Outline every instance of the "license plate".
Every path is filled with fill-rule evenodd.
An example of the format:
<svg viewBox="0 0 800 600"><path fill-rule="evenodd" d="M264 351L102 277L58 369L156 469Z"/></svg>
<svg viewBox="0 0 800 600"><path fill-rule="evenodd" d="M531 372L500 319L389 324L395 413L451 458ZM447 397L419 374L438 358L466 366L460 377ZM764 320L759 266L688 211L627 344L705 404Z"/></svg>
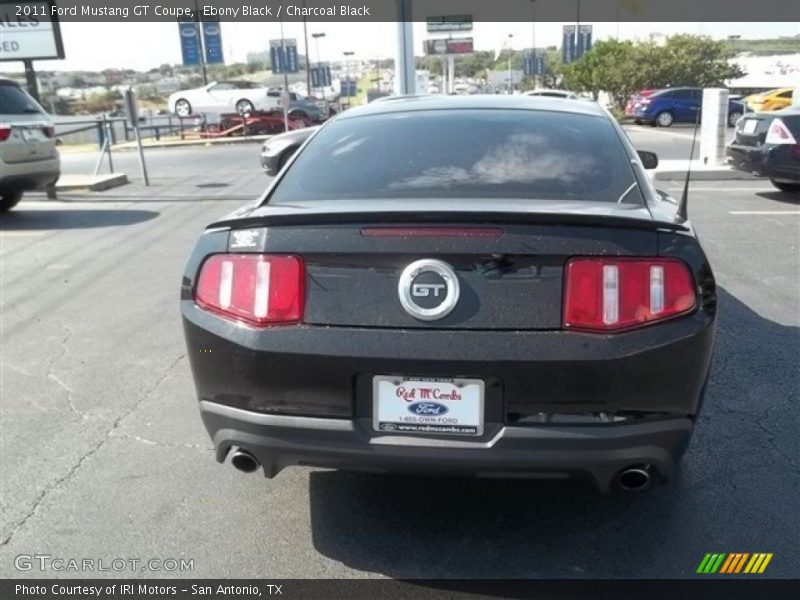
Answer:
<svg viewBox="0 0 800 600"><path fill-rule="evenodd" d="M477 436L482 435L484 422L484 381L475 379L453 379L375 376L373 380L373 425L376 431L387 432L438 435L454 435Z"/></svg>
<svg viewBox="0 0 800 600"><path fill-rule="evenodd" d="M749 119L744 121L742 128L742 132L746 134L751 134L755 132L758 122L758 120L753 119Z"/></svg>

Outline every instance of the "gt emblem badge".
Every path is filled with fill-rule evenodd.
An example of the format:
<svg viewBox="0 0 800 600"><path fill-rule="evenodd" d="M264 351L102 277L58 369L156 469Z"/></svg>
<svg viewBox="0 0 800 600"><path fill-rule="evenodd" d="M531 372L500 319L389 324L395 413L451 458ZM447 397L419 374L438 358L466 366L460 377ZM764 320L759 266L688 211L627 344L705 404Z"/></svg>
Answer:
<svg viewBox="0 0 800 600"><path fill-rule="evenodd" d="M423 259L410 264L405 268L400 277L398 285L398 294L402 306L410 315L419 320L426 321L431 321L443 318L453 310L458 302L460 291L458 278L454 270L445 262L433 259Z"/></svg>

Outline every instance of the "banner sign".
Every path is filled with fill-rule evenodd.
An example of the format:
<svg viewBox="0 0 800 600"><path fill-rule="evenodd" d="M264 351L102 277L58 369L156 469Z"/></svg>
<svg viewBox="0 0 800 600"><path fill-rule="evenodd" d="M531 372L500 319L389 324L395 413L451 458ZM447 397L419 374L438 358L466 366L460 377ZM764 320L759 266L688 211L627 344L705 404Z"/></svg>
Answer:
<svg viewBox="0 0 800 600"><path fill-rule="evenodd" d="M340 95L343 97L355 97L357 94L357 83L355 80L345 79L341 79L340 82Z"/></svg>
<svg viewBox="0 0 800 600"><path fill-rule="evenodd" d="M578 33L577 48L576 58L580 58L586 53L591 50L592 44L592 25L580 25Z"/></svg>
<svg viewBox="0 0 800 600"><path fill-rule="evenodd" d="M330 65L320 65L310 70L311 80L311 84L313 88L330 87L332 84L332 79Z"/></svg>
<svg viewBox="0 0 800 600"><path fill-rule="evenodd" d="M523 71L525 76L539 76L545 74L545 48L529 48L523 50Z"/></svg>
<svg viewBox="0 0 800 600"><path fill-rule="evenodd" d="M202 23L202 29L205 52L205 62L208 64L219 64L224 63L224 58L221 33L221 27L219 21L208 20Z"/></svg>
<svg viewBox="0 0 800 600"><path fill-rule="evenodd" d="M270 40L270 55L271 69L273 74L294 73L299 73L299 64L296 39L290 39L280 40Z"/></svg>
<svg viewBox="0 0 800 600"><path fill-rule="evenodd" d="M199 24L194 21L183 21L178 23L182 57L184 66L194 66L201 64L201 52L200 29Z"/></svg>
<svg viewBox="0 0 800 600"><path fill-rule="evenodd" d="M574 61L576 57L576 40L575 42L576 29L576 25L563 25L562 52L562 60L564 64L568 64Z"/></svg>

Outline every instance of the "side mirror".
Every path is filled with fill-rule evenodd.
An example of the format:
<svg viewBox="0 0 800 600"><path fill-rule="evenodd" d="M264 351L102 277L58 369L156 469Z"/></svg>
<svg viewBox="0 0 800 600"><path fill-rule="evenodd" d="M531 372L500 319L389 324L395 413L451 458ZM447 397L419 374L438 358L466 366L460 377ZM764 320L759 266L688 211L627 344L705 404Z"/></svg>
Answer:
<svg viewBox="0 0 800 600"><path fill-rule="evenodd" d="M659 162L657 154L653 152L638 150L638 155L642 164L643 168L648 170L657 168Z"/></svg>

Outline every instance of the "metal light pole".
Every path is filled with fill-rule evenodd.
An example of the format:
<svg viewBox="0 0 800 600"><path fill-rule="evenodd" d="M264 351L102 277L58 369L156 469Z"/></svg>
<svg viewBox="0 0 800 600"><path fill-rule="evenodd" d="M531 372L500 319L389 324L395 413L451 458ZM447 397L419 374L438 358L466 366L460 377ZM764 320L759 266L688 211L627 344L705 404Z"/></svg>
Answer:
<svg viewBox="0 0 800 600"><path fill-rule="evenodd" d="M532 9L532 55L534 75L533 74L534 89L538 88L537 87L537 80L536 67L537 63L536 56L536 15L535 4L536 0L530 0Z"/></svg>
<svg viewBox="0 0 800 600"><path fill-rule="evenodd" d="M323 32L318 32L316 33L312 33L312 37L315 41L316 50L317 56L317 64L318 74L321 75L321 71L319 70L321 65L320 51L319 46L319 39L327 35ZM324 86L321 86L323 90L322 94L324 99Z"/></svg>
<svg viewBox="0 0 800 600"><path fill-rule="evenodd" d="M511 95L512 93L512 61L513 38L513 34L508 34L508 94Z"/></svg>
<svg viewBox="0 0 800 600"><path fill-rule="evenodd" d="M284 32L283 20L282 18L280 23L281 31L281 44L284 64L283 66L284 88L281 95L282 97L283 113L284 117L285 131L289 132L289 116L288 116L290 100L288 82L288 69L286 47ZM245 114L242 119L246 119Z"/></svg>
<svg viewBox="0 0 800 600"><path fill-rule="evenodd" d="M345 58L345 80L348 87L348 94L347 99L348 97L347 103L350 107L350 97L349 93L350 79L350 57L354 55L354 51L344 51L343 54Z"/></svg>
<svg viewBox="0 0 800 600"><path fill-rule="evenodd" d="M310 95L311 91L310 61L309 52L307 19L304 15L303 22L304 40L306 64L305 63L306 71L306 82L307 86L306 91L306 95ZM304 9L306 8L306 0L303 0L302 4Z"/></svg>

